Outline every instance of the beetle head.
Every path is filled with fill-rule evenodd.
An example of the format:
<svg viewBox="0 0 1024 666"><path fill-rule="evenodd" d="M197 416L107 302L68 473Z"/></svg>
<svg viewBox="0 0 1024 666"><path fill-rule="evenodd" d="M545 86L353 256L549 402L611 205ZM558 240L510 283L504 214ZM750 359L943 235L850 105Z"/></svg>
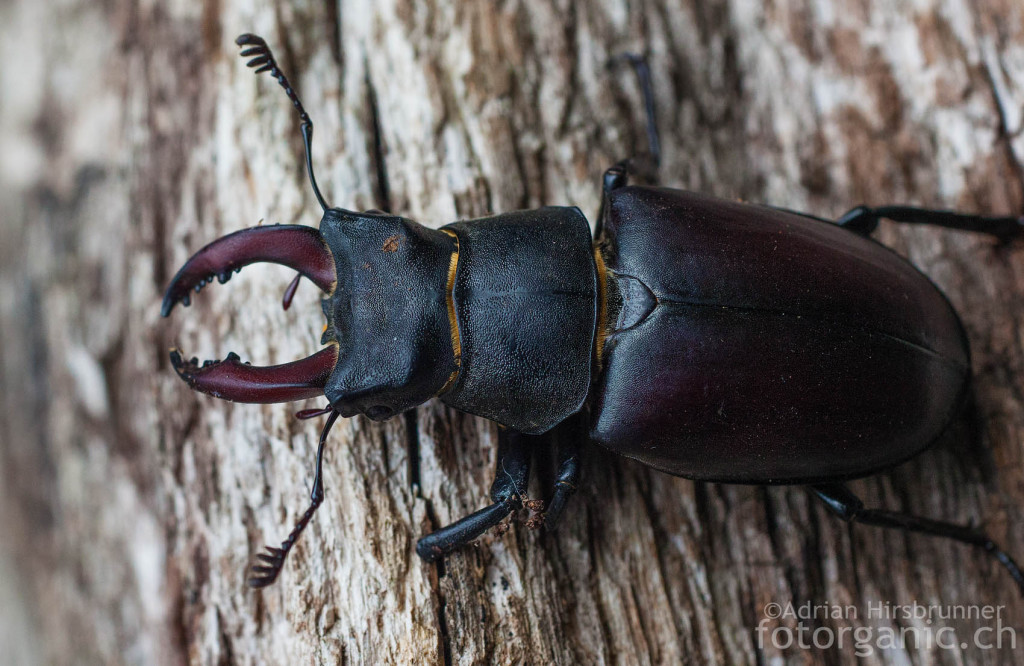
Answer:
<svg viewBox="0 0 1024 666"><path fill-rule="evenodd" d="M189 306L191 294L216 279L223 283L243 266L260 261L290 266L319 286L327 295L321 304L328 321L321 342L328 347L301 361L261 369L243 363L233 353L223 361L186 361L176 349L171 352L171 361L180 376L194 389L225 399L242 402L282 402L326 395L334 411L349 417L359 412L379 421L421 403L443 391L456 377L458 338L451 295L458 244L453 234L431 230L406 219L374 211L359 213L330 207L321 195L314 176L311 155L312 123L262 38L244 34L236 40L256 72L268 71L283 87L299 113L310 185L324 212L319 230L302 226L257 227L230 234L204 247L181 268L166 291L161 314L166 317L177 302ZM284 300L287 309L293 289L289 288Z"/></svg>
<svg viewBox="0 0 1024 666"><path fill-rule="evenodd" d="M326 384L326 396L336 410L347 417L359 412L379 421L418 405L441 392L457 369L448 307L451 291L449 275L458 244L454 237L442 231L432 230L407 219L378 212L359 213L330 208L321 222L321 232L334 258L337 279L335 288L322 304L328 322L323 341L337 343L339 358Z"/></svg>
<svg viewBox="0 0 1024 666"><path fill-rule="evenodd" d="M233 401L262 403L298 400L326 394L332 404L325 410L303 410L295 415L302 419L330 413L320 436L311 503L281 547L269 547L260 556L249 582L252 587L264 587L275 582L293 545L323 500L322 467L324 441L339 415L362 413L378 421L421 403L445 390L457 377L458 338L452 295L459 246L454 234L429 230L409 220L372 211L362 214L329 207L316 184L311 157L312 122L262 37L244 33L236 41L255 73L266 71L281 84L300 117L309 183L324 213L320 231L304 226L259 227L236 232L207 245L186 262L173 279L164 296L161 315L168 316L176 303L190 305L191 295L216 279L223 283L244 266L257 262L270 262L292 267L327 293L321 304L327 320L321 343L328 346L304 360L261 369L242 363L234 353L222 361L185 361L176 349L171 351L171 362L180 376L195 390ZM284 306L288 308L298 277L285 293Z"/></svg>
<svg viewBox="0 0 1024 666"><path fill-rule="evenodd" d="M292 267L327 293L321 304L328 321L321 342L328 346L304 360L271 367L255 367L241 362L238 356L230 353L224 361L186 361L176 349L171 352L171 361L179 375L195 390L233 401L262 403L300 400L326 394L333 408L346 417L361 413L380 421L417 405L442 392L458 370L449 302L457 242L453 235L424 227L404 218L376 212L358 213L329 207L321 222L321 232L309 227L288 225L255 227L227 235L198 251L179 271L166 291L161 314L167 316L177 302L188 306L193 295L215 279L225 283L234 272L251 263L268 262Z"/></svg>

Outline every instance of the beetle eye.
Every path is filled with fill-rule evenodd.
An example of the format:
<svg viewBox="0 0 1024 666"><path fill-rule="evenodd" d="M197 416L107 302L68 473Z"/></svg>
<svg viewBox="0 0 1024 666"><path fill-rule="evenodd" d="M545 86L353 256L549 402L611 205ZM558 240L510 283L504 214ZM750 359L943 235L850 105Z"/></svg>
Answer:
<svg viewBox="0 0 1024 666"><path fill-rule="evenodd" d="M389 418L392 414L392 409L388 407L379 405L368 408L365 413L368 418L377 421Z"/></svg>

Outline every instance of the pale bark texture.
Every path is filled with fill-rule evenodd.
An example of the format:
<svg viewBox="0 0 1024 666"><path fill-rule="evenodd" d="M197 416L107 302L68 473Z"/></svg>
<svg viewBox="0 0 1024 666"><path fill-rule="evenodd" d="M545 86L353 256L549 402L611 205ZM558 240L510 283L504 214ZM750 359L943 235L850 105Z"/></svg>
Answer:
<svg viewBox="0 0 1024 666"><path fill-rule="evenodd" d="M1018 0L573 0L313 2L9 0L0 5L0 269L2 412L0 459L0 658L4 663L873 664L1014 664L1024 660L1024 634L1000 650L974 646L974 632L995 620L939 620L957 630L953 645L884 646L861 658L853 648L779 647L757 633L768 603L853 604L857 617L804 619L807 629L926 627L925 620L869 618L870 604L996 605L1003 624L1024 632L1024 604L1006 573L981 553L949 542L839 523L803 489L692 484L589 447L583 485L556 535L514 526L437 565L425 565L413 554L417 536L485 505L494 463L496 427L433 402L380 426L362 418L340 421L329 441L325 502L275 586L259 593L246 587L246 569L263 545L279 543L306 506L319 424L292 419L295 405L236 405L193 393L173 374L166 352L174 344L201 358L221 358L230 350L257 364L281 363L315 351L322 323L316 289L305 281L291 310L279 306L290 272L270 266L248 268L227 285L210 287L167 320L159 317L161 292L179 265L205 242L259 222L317 224L320 211L304 178L297 118L275 82L246 70L232 39L249 30L266 36L316 122L314 157L325 196L339 207L386 209L432 225L545 204L577 204L593 222L599 205L601 174L612 162L646 150L638 86L629 70L607 70L608 58L627 50L649 53L664 153L660 183L835 217L856 204L908 203L998 214L1024 211L1024 5ZM971 234L884 224L876 236L927 273L948 295L965 322L975 362L972 404L935 448L884 475L852 484L868 503L961 522L978 521L1013 554L1024 555L1024 241L1003 247ZM782 617L764 626L797 628L798 620Z"/></svg>

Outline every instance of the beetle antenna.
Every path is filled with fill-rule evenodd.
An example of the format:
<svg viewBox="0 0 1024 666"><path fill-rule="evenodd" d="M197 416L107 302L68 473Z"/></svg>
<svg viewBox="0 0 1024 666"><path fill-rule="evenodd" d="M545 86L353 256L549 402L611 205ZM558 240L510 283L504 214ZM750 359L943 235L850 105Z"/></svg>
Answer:
<svg viewBox="0 0 1024 666"><path fill-rule="evenodd" d="M239 36L235 41L239 47L249 47L242 50L240 56L245 57L256 56L247 62L247 66L255 69L256 74L267 71L274 77L283 88L299 114L305 152L305 157L308 176L315 195L323 210L327 211L329 207L319 190L314 174L311 156L311 142L313 131L313 123L287 78L279 68L265 40L257 35L247 33Z"/></svg>
<svg viewBox="0 0 1024 666"><path fill-rule="evenodd" d="M248 579L249 585L254 588L262 588L270 585L275 582L283 567L286 557L324 499L324 490L322 480L322 466L324 446L327 436L340 414L333 409L320 434L316 460L316 468L310 504L308 508L278 549L267 545L265 553L261 553L256 556L263 564L252 565L252 572L256 575Z"/></svg>

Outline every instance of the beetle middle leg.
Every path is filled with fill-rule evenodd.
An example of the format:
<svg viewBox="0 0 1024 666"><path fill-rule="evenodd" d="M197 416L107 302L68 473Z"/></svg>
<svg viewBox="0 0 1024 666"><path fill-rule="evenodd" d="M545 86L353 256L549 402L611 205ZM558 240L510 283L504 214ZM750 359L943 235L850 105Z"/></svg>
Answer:
<svg viewBox="0 0 1024 666"><path fill-rule="evenodd" d="M865 508L863 502L843 484L812 485L812 490L824 501L830 511L847 522L854 522L881 527L897 529L951 539L967 544L981 547L1007 569L1024 594L1024 574L1016 562L983 532L971 526L959 525L898 512Z"/></svg>
<svg viewBox="0 0 1024 666"><path fill-rule="evenodd" d="M580 451L587 438L587 427L583 413L578 413L559 425L556 432L558 451L558 465L554 485L554 491L544 516L544 527L552 531L556 529L563 511L569 499L578 490L582 468Z"/></svg>
<svg viewBox="0 0 1024 666"><path fill-rule="evenodd" d="M652 182L656 181L661 162L660 136L657 127L654 96L649 66L645 55L626 52L610 59L607 64L609 69L624 63L631 65L636 75L639 84L645 112L645 123L648 146L648 153L638 158L630 158L619 161L607 170L603 176L603 191L602 204L596 219L595 238L600 237L604 218L605 201L610 192L628 184L629 174L638 172L643 177Z"/></svg>
<svg viewBox="0 0 1024 666"><path fill-rule="evenodd" d="M499 440L496 473L490 491L492 504L432 533L425 536L418 541L416 548L417 554L426 561L432 562L469 543L500 523L505 517L523 506L529 480L530 462L534 443L547 435L533 436L502 428L499 432Z"/></svg>
<svg viewBox="0 0 1024 666"><path fill-rule="evenodd" d="M857 206L846 213L836 222L838 225L865 236L869 235L877 228L879 220L883 218L900 223L932 225L950 229L962 230L989 234L1005 242L1017 237L1024 231L1024 216L1013 217L1009 216L1004 217L984 216L906 206L884 206L873 208L865 206Z"/></svg>
<svg viewBox="0 0 1024 666"><path fill-rule="evenodd" d="M627 52L612 58L608 63L609 68L614 67L624 62L631 65L637 77L643 100L645 115L645 121L648 144L648 153L645 159L650 162L647 166L653 174L657 171L660 166L661 159L660 140L657 128L655 103L649 65L645 55Z"/></svg>

